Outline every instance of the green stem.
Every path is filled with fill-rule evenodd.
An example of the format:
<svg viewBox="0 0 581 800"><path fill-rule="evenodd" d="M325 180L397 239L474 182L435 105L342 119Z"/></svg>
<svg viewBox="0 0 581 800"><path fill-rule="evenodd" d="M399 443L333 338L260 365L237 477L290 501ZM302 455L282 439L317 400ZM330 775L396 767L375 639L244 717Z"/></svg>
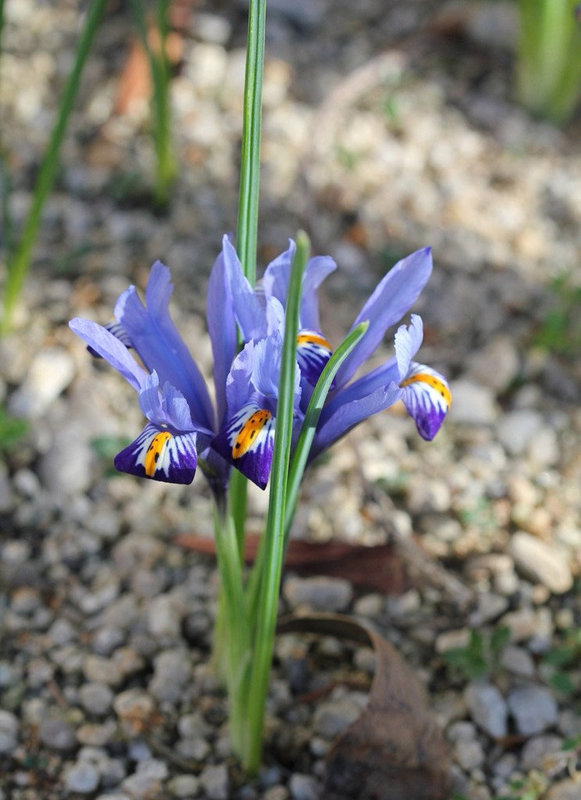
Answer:
<svg viewBox="0 0 581 800"><path fill-rule="evenodd" d="M154 184L154 199L158 208L165 208L168 204L171 187L177 175L177 169L173 153L171 137L169 82L169 67L166 48L168 29L168 0L158 0L156 10L156 23L159 36L159 53L150 44L148 36L147 22L142 0L131 0L131 4L141 40L149 61L153 90L152 100L153 132L154 145L156 156L156 170Z"/></svg>
<svg viewBox="0 0 581 800"><path fill-rule="evenodd" d="M250 0L249 9L244 96L241 159L237 233L237 250L242 266L244 274L253 286L256 281L256 272L260 170L260 157L262 106L262 91L265 43L266 0ZM230 494L240 553L244 550L248 481L242 473L234 471L230 484Z"/></svg>
<svg viewBox="0 0 581 800"><path fill-rule="evenodd" d="M253 286L256 281L256 267L259 191L261 129L262 113L262 92L265 40L266 0L250 0L249 11L243 117L241 165L237 236L237 249L244 273Z"/></svg>
<svg viewBox="0 0 581 800"><path fill-rule="evenodd" d="M278 391L274 448L270 480L271 484L265 538L265 553L264 568L260 588L260 597L249 686L247 727L243 765L250 774L256 773L260 764L267 690L273 649L284 549L285 514L287 482L292 433L294 405L294 388L296 364L296 343L303 271L308 257L309 244L305 233L298 233L296 253L292 268L285 317L285 331Z"/></svg>
<svg viewBox="0 0 581 800"><path fill-rule="evenodd" d="M214 523L216 552L221 582L216 629L215 654L226 662L219 667L225 673L230 705L230 729L233 748L235 752L242 753L244 745L243 736L246 717L245 711L247 695L246 688L250 657L250 640L247 614L242 582L242 566L238 552L238 545L231 515L228 511L225 498L216 502L214 513Z"/></svg>
<svg viewBox="0 0 581 800"><path fill-rule="evenodd" d="M9 264L4 299L4 312L0 327L0 334L6 334L10 328L14 308L29 270L33 250L41 220L43 207L54 181L59 162L59 152L65 134L66 128L79 87L81 75L96 32L107 4L108 0L93 0L90 4L75 56L75 61L64 90L55 126L48 144L36 182L31 206L24 227L19 246Z"/></svg>

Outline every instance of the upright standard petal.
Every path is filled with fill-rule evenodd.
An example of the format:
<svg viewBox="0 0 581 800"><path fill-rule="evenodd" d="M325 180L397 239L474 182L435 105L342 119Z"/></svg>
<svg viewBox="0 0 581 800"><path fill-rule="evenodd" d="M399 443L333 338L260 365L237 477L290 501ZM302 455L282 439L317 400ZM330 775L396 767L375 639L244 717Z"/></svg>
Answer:
<svg viewBox="0 0 581 800"><path fill-rule="evenodd" d="M192 482L195 474L197 462L196 447L196 434L191 432L182 434L174 433L164 427L148 423L136 440L115 456L114 462L116 470L159 481L177 484L188 484Z"/></svg>
<svg viewBox="0 0 581 800"><path fill-rule="evenodd" d="M129 336L138 354L150 372L156 371L162 384L167 381L182 392L198 422L208 428L214 429L214 412L204 379L171 319L169 311L169 299L173 290L169 270L158 260L152 268L146 289L146 306L140 299L134 286L125 291L118 300L115 309L115 315Z"/></svg>
<svg viewBox="0 0 581 800"><path fill-rule="evenodd" d="M319 256L311 259L307 262L302 279L302 292L299 319L299 324L301 328L318 330L320 328L318 308L317 290L324 279L336 269L336 264L330 256ZM292 264L296 249L294 240L289 240L289 248L267 266L262 282L266 295L277 298L285 308Z"/></svg>
<svg viewBox="0 0 581 800"><path fill-rule="evenodd" d="M223 245L223 250L214 263L209 279L207 293L206 316L214 360L213 371L217 408L218 426L221 426L226 410L226 380L237 349L237 340L234 304L231 281L227 272L224 250L230 243L226 236Z"/></svg>
<svg viewBox="0 0 581 800"><path fill-rule="evenodd" d="M430 276L432 269L431 248L424 248L399 261L380 282L363 307L353 324L351 330L361 322L369 321L369 328L342 365L336 376L336 386L344 386L361 365L375 350L382 340L386 331L403 317L416 300Z"/></svg>
<svg viewBox="0 0 581 800"><path fill-rule="evenodd" d="M240 328L244 342L260 338L266 335L266 320L264 308L257 294L243 273L242 267L236 251L228 237L224 235L223 240L222 256L226 278L232 298L236 320Z"/></svg>
<svg viewBox="0 0 581 800"><path fill-rule="evenodd" d="M147 372L136 362L120 339L104 327L92 321L80 318L74 318L69 323L70 329L86 343L91 349L115 368L130 384L133 388L139 391L147 378Z"/></svg>

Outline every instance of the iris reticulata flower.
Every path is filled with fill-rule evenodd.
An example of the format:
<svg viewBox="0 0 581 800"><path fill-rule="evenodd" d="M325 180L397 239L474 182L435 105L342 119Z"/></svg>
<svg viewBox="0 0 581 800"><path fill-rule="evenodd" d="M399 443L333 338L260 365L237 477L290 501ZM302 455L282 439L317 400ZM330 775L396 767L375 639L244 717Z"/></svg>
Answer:
<svg viewBox="0 0 581 800"><path fill-rule="evenodd" d="M121 471L171 483L191 483L199 462L214 491L225 491L231 464L262 488L267 485L272 461L284 327L284 310L295 249L294 243L268 266L259 285L253 288L246 278L230 238L225 236L208 283L207 322L213 351L216 410L213 405L204 379L169 315L169 304L172 288L169 271L159 260L152 266L143 303L133 285L116 302L114 322L105 327L89 320L73 319L69 327L87 343L92 353L106 359L138 391L140 407L148 421L140 435L115 457L115 466ZM353 377L381 343L387 330L400 321L417 299L432 271L431 249L422 249L401 260L384 276L355 319L352 329L365 320L369 327L339 369L319 419L310 456L311 460L361 421L401 400L414 420L420 436L429 441L437 434L451 403L451 395L445 378L433 369L413 360L423 340L422 318L412 313L410 326L401 325L395 335L395 355L384 364L358 378ZM317 292L322 281L337 267L331 257L310 258L304 270L299 318L294 395L294 432L297 437L314 387L333 351L320 326ZM239 353L238 331L243 342Z"/></svg>

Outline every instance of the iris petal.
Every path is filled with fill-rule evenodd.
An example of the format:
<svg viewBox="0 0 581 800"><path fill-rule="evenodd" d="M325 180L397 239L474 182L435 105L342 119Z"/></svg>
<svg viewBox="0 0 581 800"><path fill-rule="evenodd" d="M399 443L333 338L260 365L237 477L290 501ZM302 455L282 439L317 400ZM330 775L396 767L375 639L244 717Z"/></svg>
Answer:
<svg viewBox="0 0 581 800"><path fill-rule="evenodd" d="M315 330L310 330L302 329L297 336L297 361L301 370L301 374L311 385L315 385L321 373L332 354L332 350L331 346L321 333Z"/></svg>
<svg viewBox="0 0 581 800"><path fill-rule="evenodd" d="M148 374L135 360L121 341L104 327L92 321L80 318L74 318L69 323L70 329L78 336L93 350L115 368L130 384L134 388L139 392Z"/></svg>
<svg viewBox="0 0 581 800"><path fill-rule="evenodd" d="M269 411L254 403L249 403L244 406L229 420L219 435L214 439L212 446L216 451L262 489L266 487L271 467L274 444L275 424L275 419Z"/></svg>
<svg viewBox="0 0 581 800"><path fill-rule="evenodd" d="M401 397L408 412L415 422L418 432L425 440L430 441L435 437L451 405L451 394L445 378L439 373L428 366L412 362L411 368L405 378L400 384Z"/></svg>
<svg viewBox="0 0 581 800"><path fill-rule="evenodd" d="M157 260L152 268L146 290L147 308L141 301L133 285L120 296L115 307L115 315L129 336L138 354L150 372L156 371L162 384L167 381L182 392L199 423L210 429L214 429L214 412L204 379L181 337L170 316L168 304L173 289L169 269Z"/></svg>
<svg viewBox="0 0 581 800"><path fill-rule="evenodd" d="M114 465L120 471L155 480L177 484L188 484L192 482L195 474L197 462L195 433L174 434L166 428L149 423L138 437L127 447L115 456Z"/></svg>
<svg viewBox="0 0 581 800"><path fill-rule="evenodd" d="M214 360L213 373L218 415L218 424L220 425L226 412L226 402L225 389L227 376L237 349L237 341L232 288L225 261L225 247L230 244L228 238L224 237L223 250L216 260L212 269L208 283L206 311L207 324L212 346Z"/></svg>
<svg viewBox="0 0 581 800"><path fill-rule="evenodd" d="M432 268L431 248L424 248L399 261L380 282L365 304L353 324L351 330L364 320L370 322L367 331L341 366L336 377L337 386L345 385L361 365L376 349L382 340L386 330L398 322L415 302L430 276Z"/></svg>

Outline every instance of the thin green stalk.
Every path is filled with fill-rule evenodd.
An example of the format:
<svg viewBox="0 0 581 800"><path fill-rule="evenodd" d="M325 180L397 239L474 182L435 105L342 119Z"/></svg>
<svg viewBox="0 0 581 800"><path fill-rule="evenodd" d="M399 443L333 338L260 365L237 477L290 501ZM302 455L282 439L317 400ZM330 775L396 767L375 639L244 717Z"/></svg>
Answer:
<svg viewBox="0 0 581 800"><path fill-rule="evenodd" d="M148 38L147 21L142 0L131 0L131 4L141 40L149 61L153 88L152 105L152 122L154 145L156 156L156 171L154 183L154 200L161 209L168 205L171 187L177 175L177 169L172 147L171 133L169 85L169 67L166 48L167 36L169 28L168 19L168 0L158 0L156 10L156 24L159 37L159 52L151 46Z"/></svg>
<svg viewBox="0 0 581 800"><path fill-rule="evenodd" d="M266 0L250 0L249 9L243 116L241 163L237 234L237 249L245 275L253 286L256 281L256 266L258 219L261 131L262 111L262 91L265 45Z"/></svg>
<svg viewBox="0 0 581 800"><path fill-rule="evenodd" d="M287 493L285 516L285 545L288 540L290 529L295 512L300 484L314 437L321 412L335 376L341 365L365 333L370 323L364 321L354 328L336 350L328 361L317 382L310 400L290 466Z"/></svg>
<svg viewBox="0 0 581 800"><path fill-rule="evenodd" d="M250 654L250 640L247 614L242 582L242 565L239 557L237 540L232 519L225 502L217 502L214 511L214 526L217 561L221 578L220 609L219 618L221 627L214 632L220 636L220 641L214 642L219 656L225 658L224 665L230 705L230 728L232 744L235 752L242 753L245 718L246 694L244 687L247 682Z"/></svg>
<svg viewBox="0 0 581 800"><path fill-rule="evenodd" d="M7 279L4 292L4 311L0 326L0 334L6 334L10 328L14 308L29 270L33 250L41 220L42 211L48 195L52 188L59 162L59 153L68 121L78 90L83 69L95 35L107 4L108 0L93 0L89 6L85 22L77 48L74 65L65 86L55 126L48 144L37 179L30 209L24 227L19 245L8 266Z"/></svg>
<svg viewBox="0 0 581 800"><path fill-rule="evenodd" d="M262 91L265 43L266 0L250 0L249 10L245 78L240 179L237 232L237 250L242 266L244 274L253 286L256 281L256 273L260 171L260 158L262 107ZM246 513L248 481L243 474L235 471L230 482L230 494L240 552L244 551Z"/></svg>
<svg viewBox="0 0 581 800"><path fill-rule="evenodd" d="M248 689L247 732L243 757L243 765L251 775L257 772L261 757L265 707L274 640L284 549L285 506L293 421L298 319L304 267L308 258L309 245L307 235L301 232L297 238L297 248L292 268L285 317L285 331L278 391L275 440L271 473L270 495L265 536L265 555L251 672Z"/></svg>

